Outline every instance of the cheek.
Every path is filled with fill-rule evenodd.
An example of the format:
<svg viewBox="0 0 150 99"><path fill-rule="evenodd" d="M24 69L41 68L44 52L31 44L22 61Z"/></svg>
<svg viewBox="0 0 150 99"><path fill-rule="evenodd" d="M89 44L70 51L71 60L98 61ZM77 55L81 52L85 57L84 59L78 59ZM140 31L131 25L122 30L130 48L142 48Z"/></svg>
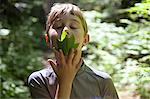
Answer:
<svg viewBox="0 0 150 99"><path fill-rule="evenodd" d="M83 35L80 33L76 33L75 35L74 33L75 39L75 41L78 43L82 43L83 41Z"/></svg>
<svg viewBox="0 0 150 99"><path fill-rule="evenodd" d="M79 43L78 49L81 49L83 44L83 40L84 40L82 35L75 35L75 42L78 43Z"/></svg>

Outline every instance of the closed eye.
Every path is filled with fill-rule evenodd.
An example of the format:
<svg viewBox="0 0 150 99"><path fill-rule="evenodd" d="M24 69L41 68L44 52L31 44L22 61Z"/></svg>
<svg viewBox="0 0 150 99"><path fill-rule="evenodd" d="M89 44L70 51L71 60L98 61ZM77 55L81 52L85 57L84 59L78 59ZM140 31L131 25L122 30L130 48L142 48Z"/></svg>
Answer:
<svg viewBox="0 0 150 99"><path fill-rule="evenodd" d="M70 26L71 29L78 29L79 27L79 25L75 23L72 23Z"/></svg>
<svg viewBox="0 0 150 99"><path fill-rule="evenodd" d="M59 27L53 27L56 29L60 29L64 27L62 26L57 26Z"/></svg>
<svg viewBox="0 0 150 99"><path fill-rule="evenodd" d="M56 29L62 29L63 27L63 25L61 24L54 24L53 28Z"/></svg>
<svg viewBox="0 0 150 99"><path fill-rule="evenodd" d="M71 29L77 29L79 27L75 26L70 26Z"/></svg>
<svg viewBox="0 0 150 99"><path fill-rule="evenodd" d="M59 29L63 28L63 23L60 21L56 21L53 26L54 29Z"/></svg>

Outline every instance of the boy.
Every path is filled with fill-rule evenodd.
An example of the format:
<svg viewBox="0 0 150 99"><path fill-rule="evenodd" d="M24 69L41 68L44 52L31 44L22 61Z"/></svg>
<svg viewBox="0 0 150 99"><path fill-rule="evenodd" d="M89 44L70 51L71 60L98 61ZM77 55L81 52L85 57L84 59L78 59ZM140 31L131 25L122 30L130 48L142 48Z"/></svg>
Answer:
<svg viewBox="0 0 150 99"><path fill-rule="evenodd" d="M81 10L76 6L71 4L65 4L57 4L52 7L47 20L47 27L46 32L47 30L46 40L49 46L57 48L57 39L60 38L62 32L65 31L69 36L74 35L75 39L75 42L79 44L77 48L75 49L71 49L67 55L64 55L63 51L61 50L54 50L56 61L49 59L48 61L51 67L46 68L42 70L35 72L30 75L28 79L28 83L32 98L41 99L95 99L118 99L118 96L115 88L111 79L109 75L103 72L97 71L86 66L81 57L82 50L81 52L82 47L89 43L89 36L87 33L88 31L86 22L84 18L83 17Z"/></svg>

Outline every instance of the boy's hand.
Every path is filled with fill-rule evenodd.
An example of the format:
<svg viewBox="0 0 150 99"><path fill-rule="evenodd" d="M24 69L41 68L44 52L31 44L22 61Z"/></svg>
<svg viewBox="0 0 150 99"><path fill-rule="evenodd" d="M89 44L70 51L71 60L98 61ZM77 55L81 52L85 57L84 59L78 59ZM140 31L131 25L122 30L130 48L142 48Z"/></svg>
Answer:
<svg viewBox="0 0 150 99"><path fill-rule="evenodd" d="M71 49L71 50L67 56L63 56L65 55L63 54L62 50L56 51L58 50L54 50L56 59L56 63L52 60L50 59L48 60L54 71L57 75L58 76L59 84L63 84L65 83L72 84L74 78L82 63L81 54L81 50L77 50Z"/></svg>

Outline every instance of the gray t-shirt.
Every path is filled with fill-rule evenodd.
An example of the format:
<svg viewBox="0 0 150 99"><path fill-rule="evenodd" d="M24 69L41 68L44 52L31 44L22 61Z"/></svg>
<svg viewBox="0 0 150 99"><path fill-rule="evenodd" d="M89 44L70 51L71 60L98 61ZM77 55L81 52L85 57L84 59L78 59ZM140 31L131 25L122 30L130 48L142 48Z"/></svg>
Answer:
<svg viewBox="0 0 150 99"><path fill-rule="evenodd" d="M110 76L106 73L90 68L83 63L75 78L73 82L71 94L70 99L119 99L115 88ZM28 81L28 85L31 93L31 97L35 99L54 99L58 83L58 80L56 75L51 67L49 67L44 69L33 73L29 76Z"/></svg>

